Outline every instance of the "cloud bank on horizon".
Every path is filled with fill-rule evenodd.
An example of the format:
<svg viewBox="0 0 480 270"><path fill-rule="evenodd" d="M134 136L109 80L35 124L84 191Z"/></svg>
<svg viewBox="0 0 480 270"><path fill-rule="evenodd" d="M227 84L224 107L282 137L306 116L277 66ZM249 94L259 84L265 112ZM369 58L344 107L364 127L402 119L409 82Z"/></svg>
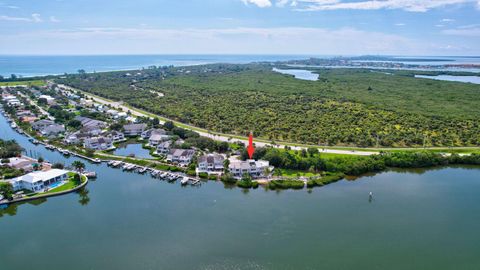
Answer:
<svg viewBox="0 0 480 270"><path fill-rule="evenodd" d="M83 0L82 5L69 1L47 0L42 1L28 0L21 2L10 0L0 0L0 33L5 40L0 47L0 54L298 54L321 55L387 54L406 55L480 55L480 0L222 0L184 1L162 0L138 0L134 2L123 0Z"/></svg>
<svg viewBox="0 0 480 270"><path fill-rule="evenodd" d="M334 10L350 9L353 10L368 10L391 9L400 9L412 12L425 12L431 9L442 7L450 5L470 3L476 3L477 7L480 8L480 0L374 0L354 2L341 0L278 0L275 2L277 7L283 7L288 6L295 7L296 10L301 11L311 11ZM262 8L274 6L272 4L272 0L241 0L245 5L252 4Z"/></svg>

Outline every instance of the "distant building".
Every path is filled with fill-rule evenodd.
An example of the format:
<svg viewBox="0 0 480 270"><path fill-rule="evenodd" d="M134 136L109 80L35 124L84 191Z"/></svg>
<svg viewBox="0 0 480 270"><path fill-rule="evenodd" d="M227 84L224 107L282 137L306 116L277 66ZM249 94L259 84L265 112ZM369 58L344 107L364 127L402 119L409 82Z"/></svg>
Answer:
<svg viewBox="0 0 480 270"><path fill-rule="evenodd" d="M95 128L102 129L106 127L107 125L107 123L103 121L93 119L86 117L78 116L74 119L80 121L82 125L82 127L91 128Z"/></svg>
<svg viewBox="0 0 480 270"><path fill-rule="evenodd" d="M48 105L54 105L55 103L55 98L51 97L53 96L45 95L41 95L37 98L40 99L45 99Z"/></svg>
<svg viewBox="0 0 480 270"><path fill-rule="evenodd" d="M171 149L168 154L166 160L172 162L178 163L184 165L186 165L190 163L194 157L195 151L190 149Z"/></svg>
<svg viewBox="0 0 480 270"><path fill-rule="evenodd" d="M106 135L111 138L114 143L117 142L124 141L125 139L125 137L123 133L118 131L117 131L113 130L115 131L111 131Z"/></svg>
<svg viewBox="0 0 480 270"><path fill-rule="evenodd" d="M151 146L155 146L164 141L169 140L171 136L167 135L166 136L166 131L162 129L154 129L152 130L151 130L149 138L148 138L150 147Z"/></svg>
<svg viewBox="0 0 480 270"><path fill-rule="evenodd" d="M250 175L253 178L257 178L266 176L265 173L266 169L273 171L273 166L269 166L269 162L264 160L260 160L256 161L251 159L245 161L237 160L231 160L229 166L229 170L232 175L236 178L240 179L245 173Z"/></svg>
<svg viewBox="0 0 480 270"><path fill-rule="evenodd" d="M165 141L163 142L162 142L157 145L156 152L159 154L168 154L170 151L172 145L172 141Z"/></svg>
<svg viewBox="0 0 480 270"><path fill-rule="evenodd" d="M54 121L45 119L41 119L43 120L39 120L33 123L32 124L32 129L38 131L47 127L48 126L55 124Z"/></svg>
<svg viewBox="0 0 480 270"><path fill-rule="evenodd" d="M22 176L8 180L7 180L12 186L15 192L22 189L26 189L35 192L41 192L51 185L65 180L67 179L69 171L57 169L53 169L46 171L40 171L32 172Z"/></svg>
<svg viewBox="0 0 480 270"><path fill-rule="evenodd" d="M6 165L13 168L17 169L21 169L25 171L25 172L29 172L33 171L33 164L37 163L38 161L34 159L24 156L20 157L14 157L7 159L10 161ZM1 164L4 165L6 164Z"/></svg>
<svg viewBox="0 0 480 270"><path fill-rule="evenodd" d="M136 136L141 135L144 130L146 129L147 125L143 123L139 123L141 124L128 124L123 126L125 136Z"/></svg>
<svg viewBox="0 0 480 270"><path fill-rule="evenodd" d="M198 163L197 172L208 172L206 173L215 172L222 172L224 168L223 166L224 162L225 159L223 155L217 154L207 154L209 155L204 155L199 157L198 159Z"/></svg>
<svg viewBox="0 0 480 270"><path fill-rule="evenodd" d="M102 136L98 136L98 137L85 138L83 144L84 148L85 148L96 150L105 150L114 148L113 144L113 140L111 138Z"/></svg>
<svg viewBox="0 0 480 270"><path fill-rule="evenodd" d="M53 124L39 130L40 134L45 137L53 137L57 136L62 133L65 132L65 128L63 125L57 124Z"/></svg>

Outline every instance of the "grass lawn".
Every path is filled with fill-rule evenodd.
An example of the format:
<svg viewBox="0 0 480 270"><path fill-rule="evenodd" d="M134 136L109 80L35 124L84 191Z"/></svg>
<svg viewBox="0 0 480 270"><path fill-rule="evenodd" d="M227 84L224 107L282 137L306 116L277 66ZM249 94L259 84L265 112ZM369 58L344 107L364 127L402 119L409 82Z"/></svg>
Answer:
<svg viewBox="0 0 480 270"><path fill-rule="evenodd" d="M68 176L68 182L60 186L43 193L44 194L54 193L64 191L72 189L79 185L79 183L75 182L73 179L73 177L74 173L69 173ZM87 180L85 176L82 176L82 183L86 181Z"/></svg>
<svg viewBox="0 0 480 270"><path fill-rule="evenodd" d="M304 171L289 169L280 169L283 177L289 177L295 178L299 176L310 177L315 176L320 174L318 173L316 173ZM276 170L278 170L277 168Z"/></svg>
<svg viewBox="0 0 480 270"><path fill-rule="evenodd" d="M45 85L45 81L41 80L28 80L24 81L18 81L0 82L0 86L11 86L24 85L41 86Z"/></svg>

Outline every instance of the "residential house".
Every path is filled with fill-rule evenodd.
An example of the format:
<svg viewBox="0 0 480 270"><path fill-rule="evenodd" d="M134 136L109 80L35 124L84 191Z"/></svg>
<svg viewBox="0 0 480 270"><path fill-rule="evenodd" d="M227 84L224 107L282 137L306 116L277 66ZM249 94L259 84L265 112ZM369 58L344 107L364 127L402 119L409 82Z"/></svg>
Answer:
<svg viewBox="0 0 480 270"><path fill-rule="evenodd" d="M98 137L94 137L86 138L85 137L83 145L85 149L86 148L96 150L105 150L114 148L113 144L113 140L109 137L99 136Z"/></svg>
<svg viewBox="0 0 480 270"><path fill-rule="evenodd" d="M137 136L142 134L142 132L144 132L147 126L147 125L143 123L138 123L140 124L128 124L123 126L125 136Z"/></svg>
<svg viewBox="0 0 480 270"><path fill-rule="evenodd" d="M162 129L154 129L150 132L149 141L149 145L151 146L155 146L164 141L169 140L171 136L167 135L166 136L166 131Z"/></svg>
<svg viewBox="0 0 480 270"><path fill-rule="evenodd" d="M42 192L51 185L65 180L68 178L68 171L59 169L53 169L46 171L38 171L29 173L22 176L18 177L8 180L11 184L14 190L17 191L22 189L26 189L35 192Z"/></svg>
<svg viewBox="0 0 480 270"><path fill-rule="evenodd" d="M209 173L214 172L222 172L224 168L224 161L225 159L223 155L217 154L209 154L201 156L198 159L198 163L197 172L205 172Z"/></svg>
<svg viewBox="0 0 480 270"><path fill-rule="evenodd" d="M240 179L245 174L249 174L253 178L257 178L266 176L265 173L266 170L272 171L274 166L269 166L269 162L264 160L260 160L256 161L251 159L245 161L237 160L231 160L229 166L229 170L233 177Z"/></svg>
<svg viewBox="0 0 480 270"><path fill-rule="evenodd" d="M157 154L162 154L164 155L169 153L172 145L172 141L168 140L170 141L164 141L158 144L156 150Z"/></svg>
<svg viewBox="0 0 480 270"><path fill-rule="evenodd" d="M33 123L32 124L32 129L38 131L56 123L53 122L55 121L44 119L40 120L39 120Z"/></svg>
<svg viewBox="0 0 480 270"><path fill-rule="evenodd" d="M65 128L64 125L57 124L53 124L51 125L50 125L40 129L39 131L42 136L47 137L53 137L57 136L62 133L65 132Z"/></svg>
<svg viewBox="0 0 480 270"><path fill-rule="evenodd" d="M117 131L113 130L115 131L111 131L106 135L111 138L114 143L118 142L126 140L125 139L125 137L123 133L118 131Z"/></svg>
<svg viewBox="0 0 480 270"><path fill-rule="evenodd" d="M111 116L111 117L116 118L118 117L118 113L120 113L118 111L113 109L110 109L105 112Z"/></svg>
<svg viewBox="0 0 480 270"><path fill-rule="evenodd" d="M37 163L38 161L34 159L24 156L20 157L13 157L8 159L9 161L6 165L13 168L17 169L21 169L25 171L25 172L29 172L33 171L33 165Z"/></svg>
<svg viewBox="0 0 480 270"><path fill-rule="evenodd" d="M74 119L80 121L82 125L82 127L93 128L103 129L104 128L107 126L107 123L103 121L93 119L86 117L78 116Z"/></svg>
<svg viewBox="0 0 480 270"><path fill-rule="evenodd" d="M30 124L38 120L38 117L34 116L22 116L20 119L20 121L30 123Z"/></svg>
<svg viewBox="0 0 480 270"><path fill-rule="evenodd" d="M187 149L171 149L167 156L166 160L171 162L178 163L182 165L186 165L190 163L192 160L194 156L195 152L195 150Z"/></svg>
<svg viewBox="0 0 480 270"><path fill-rule="evenodd" d="M55 98L52 97L48 95L41 95L37 98L40 99L45 99L48 105L54 105L55 103Z"/></svg>

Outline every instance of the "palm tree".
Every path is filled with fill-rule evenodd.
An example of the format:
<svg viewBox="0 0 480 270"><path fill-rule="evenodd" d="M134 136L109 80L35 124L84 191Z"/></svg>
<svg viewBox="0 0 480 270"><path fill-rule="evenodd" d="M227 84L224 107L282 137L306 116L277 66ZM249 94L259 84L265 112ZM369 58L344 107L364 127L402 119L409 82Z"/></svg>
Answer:
<svg viewBox="0 0 480 270"><path fill-rule="evenodd" d="M78 161L74 161L72 164L72 168L73 166L77 171L82 172L83 172L84 168L85 170L85 164L83 162L76 160Z"/></svg>
<svg viewBox="0 0 480 270"><path fill-rule="evenodd" d="M227 157L227 159L225 159L223 164L224 170L224 171L226 174L229 170L230 161Z"/></svg>

